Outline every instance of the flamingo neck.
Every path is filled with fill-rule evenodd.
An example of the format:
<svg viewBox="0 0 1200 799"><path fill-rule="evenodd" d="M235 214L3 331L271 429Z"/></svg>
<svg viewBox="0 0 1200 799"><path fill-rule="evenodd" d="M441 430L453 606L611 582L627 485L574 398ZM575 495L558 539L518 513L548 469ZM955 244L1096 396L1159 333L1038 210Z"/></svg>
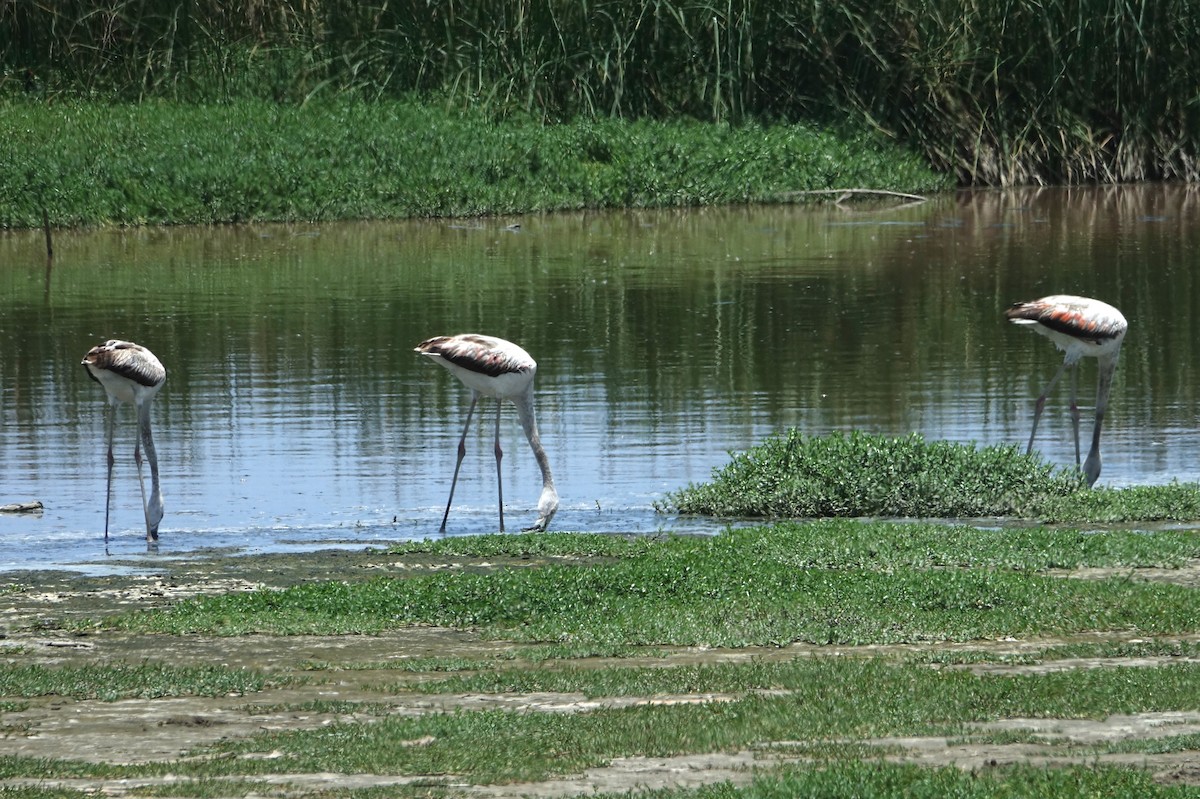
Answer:
<svg viewBox="0 0 1200 799"><path fill-rule="evenodd" d="M150 496L146 503L147 534L149 539L156 540L158 535L158 528L164 513L164 506L161 494L159 472L156 453L151 431L149 402L142 402L137 405L139 428L144 455L149 464L151 476L151 491Z"/></svg>
<svg viewBox="0 0 1200 799"><path fill-rule="evenodd" d="M1095 415L1091 447L1083 468L1089 487L1096 482L1101 472L1102 464L1100 449L1100 442L1105 414L1119 353L1119 349L1109 357L1100 360L1099 369Z"/></svg>
<svg viewBox="0 0 1200 799"><path fill-rule="evenodd" d="M542 477L543 487L538 504L538 519L530 529L544 531L548 526L558 507L559 500L548 457L540 441L533 404L532 390L514 400L520 421L536 460Z"/></svg>

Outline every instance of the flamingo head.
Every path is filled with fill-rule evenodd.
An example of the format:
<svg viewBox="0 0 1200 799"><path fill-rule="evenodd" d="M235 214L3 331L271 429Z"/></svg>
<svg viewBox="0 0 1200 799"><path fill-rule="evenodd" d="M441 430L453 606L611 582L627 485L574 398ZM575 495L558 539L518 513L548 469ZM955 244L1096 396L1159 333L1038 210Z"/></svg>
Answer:
<svg viewBox="0 0 1200 799"><path fill-rule="evenodd" d="M160 491L155 490L151 495L147 503L146 507L147 541L158 541L158 529L164 514L164 505Z"/></svg>
<svg viewBox="0 0 1200 799"><path fill-rule="evenodd" d="M552 484L544 487L538 503L538 519L533 525L524 529L528 531L545 532L558 508L559 499L556 491Z"/></svg>

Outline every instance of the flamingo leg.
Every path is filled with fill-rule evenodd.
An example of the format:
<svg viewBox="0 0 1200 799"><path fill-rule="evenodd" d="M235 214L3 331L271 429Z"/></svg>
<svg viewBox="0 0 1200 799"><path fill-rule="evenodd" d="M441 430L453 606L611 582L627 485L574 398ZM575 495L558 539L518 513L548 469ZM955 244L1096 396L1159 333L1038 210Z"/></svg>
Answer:
<svg viewBox="0 0 1200 799"><path fill-rule="evenodd" d="M109 529L113 471L115 460L113 452L113 446L116 422L115 415L116 409L114 404L110 401L105 408L105 421L107 444L106 505L104 539L107 545Z"/></svg>
<svg viewBox="0 0 1200 799"><path fill-rule="evenodd" d="M1100 474L1101 468L1100 445L1101 432L1105 413L1104 409L1098 409L1095 418L1091 448L1088 457L1083 466L1083 472L1087 480L1088 488L1093 487Z"/></svg>
<svg viewBox="0 0 1200 799"><path fill-rule="evenodd" d="M479 396L477 392L472 391L472 398L458 446L456 464L446 508L439 532L445 533L447 522L460 469L466 451L465 440Z"/></svg>
<svg viewBox="0 0 1200 799"><path fill-rule="evenodd" d="M1037 428L1046 402L1049 395L1068 367L1068 363L1065 359L1044 390L1038 398L1035 404L1035 410L1031 432L1026 452L1027 455L1031 454Z"/></svg>
<svg viewBox="0 0 1200 799"><path fill-rule="evenodd" d="M504 509L503 497L501 464L503 453L500 442L500 420L503 401L497 397L496 425L494 449L496 462L499 509L499 531L504 533Z"/></svg>

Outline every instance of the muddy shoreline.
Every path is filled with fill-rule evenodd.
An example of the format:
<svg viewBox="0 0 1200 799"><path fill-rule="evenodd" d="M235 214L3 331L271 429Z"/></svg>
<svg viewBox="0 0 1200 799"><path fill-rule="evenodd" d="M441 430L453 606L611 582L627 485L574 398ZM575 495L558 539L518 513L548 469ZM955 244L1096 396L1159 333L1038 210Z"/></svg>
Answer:
<svg viewBox="0 0 1200 799"><path fill-rule="evenodd" d="M197 756L207 744L268 731L313 728L366 716L297 710L315 700L337 700L342 708L370 702L373 714L417 714L489 708L561 713L582 712L600 707L731 700L737 697L711 694L590 699L578 694L428 695L396 691L421 676L387 666L408 658L520 656L518 645L486 640L470 631L421 627L368 636L172 636L102 630L68 631L68 621L172 603L193 594L285 586L312 579L364 580L383 574L458 567L425 555L399 557L379 550L353 551L337 549L301 554L173 558L155 569L139 558L129 573L94 577L71 572L10 572L0 576L8 590L0 599L0 652L7 661L49 665L161 661L176 665L221 664L296 679L251 695L131 699L109 702L49 696L25 700L23 709L3 713L0 755L129 764L173 761ZM938 738L888 739L852 742L877 748L886 760L977 769L1012 763L1040 765L1095 764L1131 765L1149 770L1161 782L1200 785L1200 762L1193 751L1150 754L1084 753L1087 746L1127 739L1200 733L1200 711L1116 716L1101 720L1013 719L977 727L980 734L1019 730L1032 734L1039 742L1004 745ZM666 758L618 758L605 767L569 777L522 785L471 785L448 775L286 774L250 777L270 792L282 794L348 787L429 785L472 796L571 796L594 792L749 781L756 768L803 760L788 751L787 742L768 742L753 750ZM725 649L657 648L645 658L589 659L571 663L593 667L723 662L833 654L883 656L928 651L984 651L998 656L1035 652L1060 643L1134 640L1116 633L1057 640L1014 640L857 647L788 646L779 648ZM987 662L964 667L979 670L1081 669L1160 665L1170 658L1082 658L1024 665ZM36 781L41 786L54 785L118 795L170 782L170 777L138 780L69 779ZM1139 576L1197 585L1200 563L1189 568ZM31 785L31 780L7 780L0 784ZM1062 576L1095 579L1094 572Z"/></svg>

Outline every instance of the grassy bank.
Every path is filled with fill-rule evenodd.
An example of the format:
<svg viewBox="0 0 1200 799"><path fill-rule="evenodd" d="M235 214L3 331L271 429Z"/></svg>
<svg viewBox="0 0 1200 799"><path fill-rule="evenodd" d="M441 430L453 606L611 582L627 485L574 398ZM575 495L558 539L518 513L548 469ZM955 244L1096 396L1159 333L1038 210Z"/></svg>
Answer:
<svg viewBox="0 0 1200 799"><path fill-rule="evenodd" d="M1079 533L1041 529L983 531L962 526L864 523L845 520L736 530L711 538L642 538L565 534L498 535L409 543L341 562L337 579L281 578L275 562L233 557L228 572L271 586L217 595L196 583L197 596L80 620L77 597L37 606L41 587L12 590L10 620L10 634L72 630L95 649L55 652L44 667L38 648L11 649L0 673L4 720L14 732L43 698L76 718L75 735L99 709L79 702L138 698L201 729L217 718L220 733L176 758L104 761L68 754L50 758L0 754L0 780L36 779L43 790L68 777L94 792L121 780L125 790L170 795L204 797L281 792L300 797L329 795L318 775L333 774L343 795L453 795L474 785L511 785L511 797L548 788L526 781L561 780L574 787L645 758L697 776L713 763L730 764L704 788L663 788L661 797L765 797L810 792L831 796L1193 796L1194 787L1167 788L1151 777L1160 764L1183 763L1200 745L1193 727L1200 653L1195 570L1200 543L1195 531ZM152 636L138 667L121 661L123 635ZM972 751L995 765L972 772L944 751ZM235 666L246 647L273 673ZM89 581L97 596L123 597L118 585ZM197 668L218 650L232 663ZM641 786L637 771L611 796ZM165 732L134 717L148 737ZM1144 717L1155 732L1129 733ZM126 702L119 712L136 715L142 705ZM0 746L20 746L21 735L9 735ZM72 621L54 621L68 605Z"/></svg>
<svg viewBox="0 0 1200 799"><path fill-rule="evenodd" d="M924 192L948 188L948 180L935 174L916 156L876 136L841 135L802 124L730 126L689 122L595 120L548 126L515 116L498 125L487 115L405 103L312 103L302 107L248 100L209 106L154 102L112 105L96 102L6 104L0 122L0 227L39 227L45 208L53 225L208 223L470 215L620 207L653 207L788 201L798 191L858 186Z"/></svg>
<svg viewBox="0 0 1200 799"><path fill-rule="evenodd" d="M1200 31L1188 0L1100 0L1081 8L1064 0L991 4L962 0L751 2L747 0L496 0L489 2L394 3L381 0L317 0L300 4L259 0L233 8L215 0L118 0L98 6L83 0L0 5L0 61L6 69L0 92L205 102L250 98L296 103L342 94L371 101L419 95L502 114L517 112L539 120L677 118L740 124L755 120L837 120L905 142L923 153L928 162L968 183L1002 184L1197 178L1200 108L1193 98L1200 67Z"/></svg>
<svg viewBox="0 0 1200 799"><path fill-rule="evenodd" d="M202 597L180 603L165 612L127 614L104 622L124 629L175 634L373 634L414 625L477 629L490 637L538 643L553 642L580 653L611 652L630 646L770 646L794 642L860 644L1050 635L1076 630L1139 630L1151 635L1189 631L1200 615L1197 593L1174 586L1143 583L1060 580L1038 574L1047 568L1179 566L1200 555L1200 539L1193 533L1079 535L1048 530L988 531L940 525L864 525L848 520L732 531L715 538L679 538L655 542L598 536L501 536L405 545L396 550L405 555L433 552L471 563L481 558L527 555L538 566L480 573L469 569L399 580L382 578L358 582L316 582L285 589Z"/></svg>

